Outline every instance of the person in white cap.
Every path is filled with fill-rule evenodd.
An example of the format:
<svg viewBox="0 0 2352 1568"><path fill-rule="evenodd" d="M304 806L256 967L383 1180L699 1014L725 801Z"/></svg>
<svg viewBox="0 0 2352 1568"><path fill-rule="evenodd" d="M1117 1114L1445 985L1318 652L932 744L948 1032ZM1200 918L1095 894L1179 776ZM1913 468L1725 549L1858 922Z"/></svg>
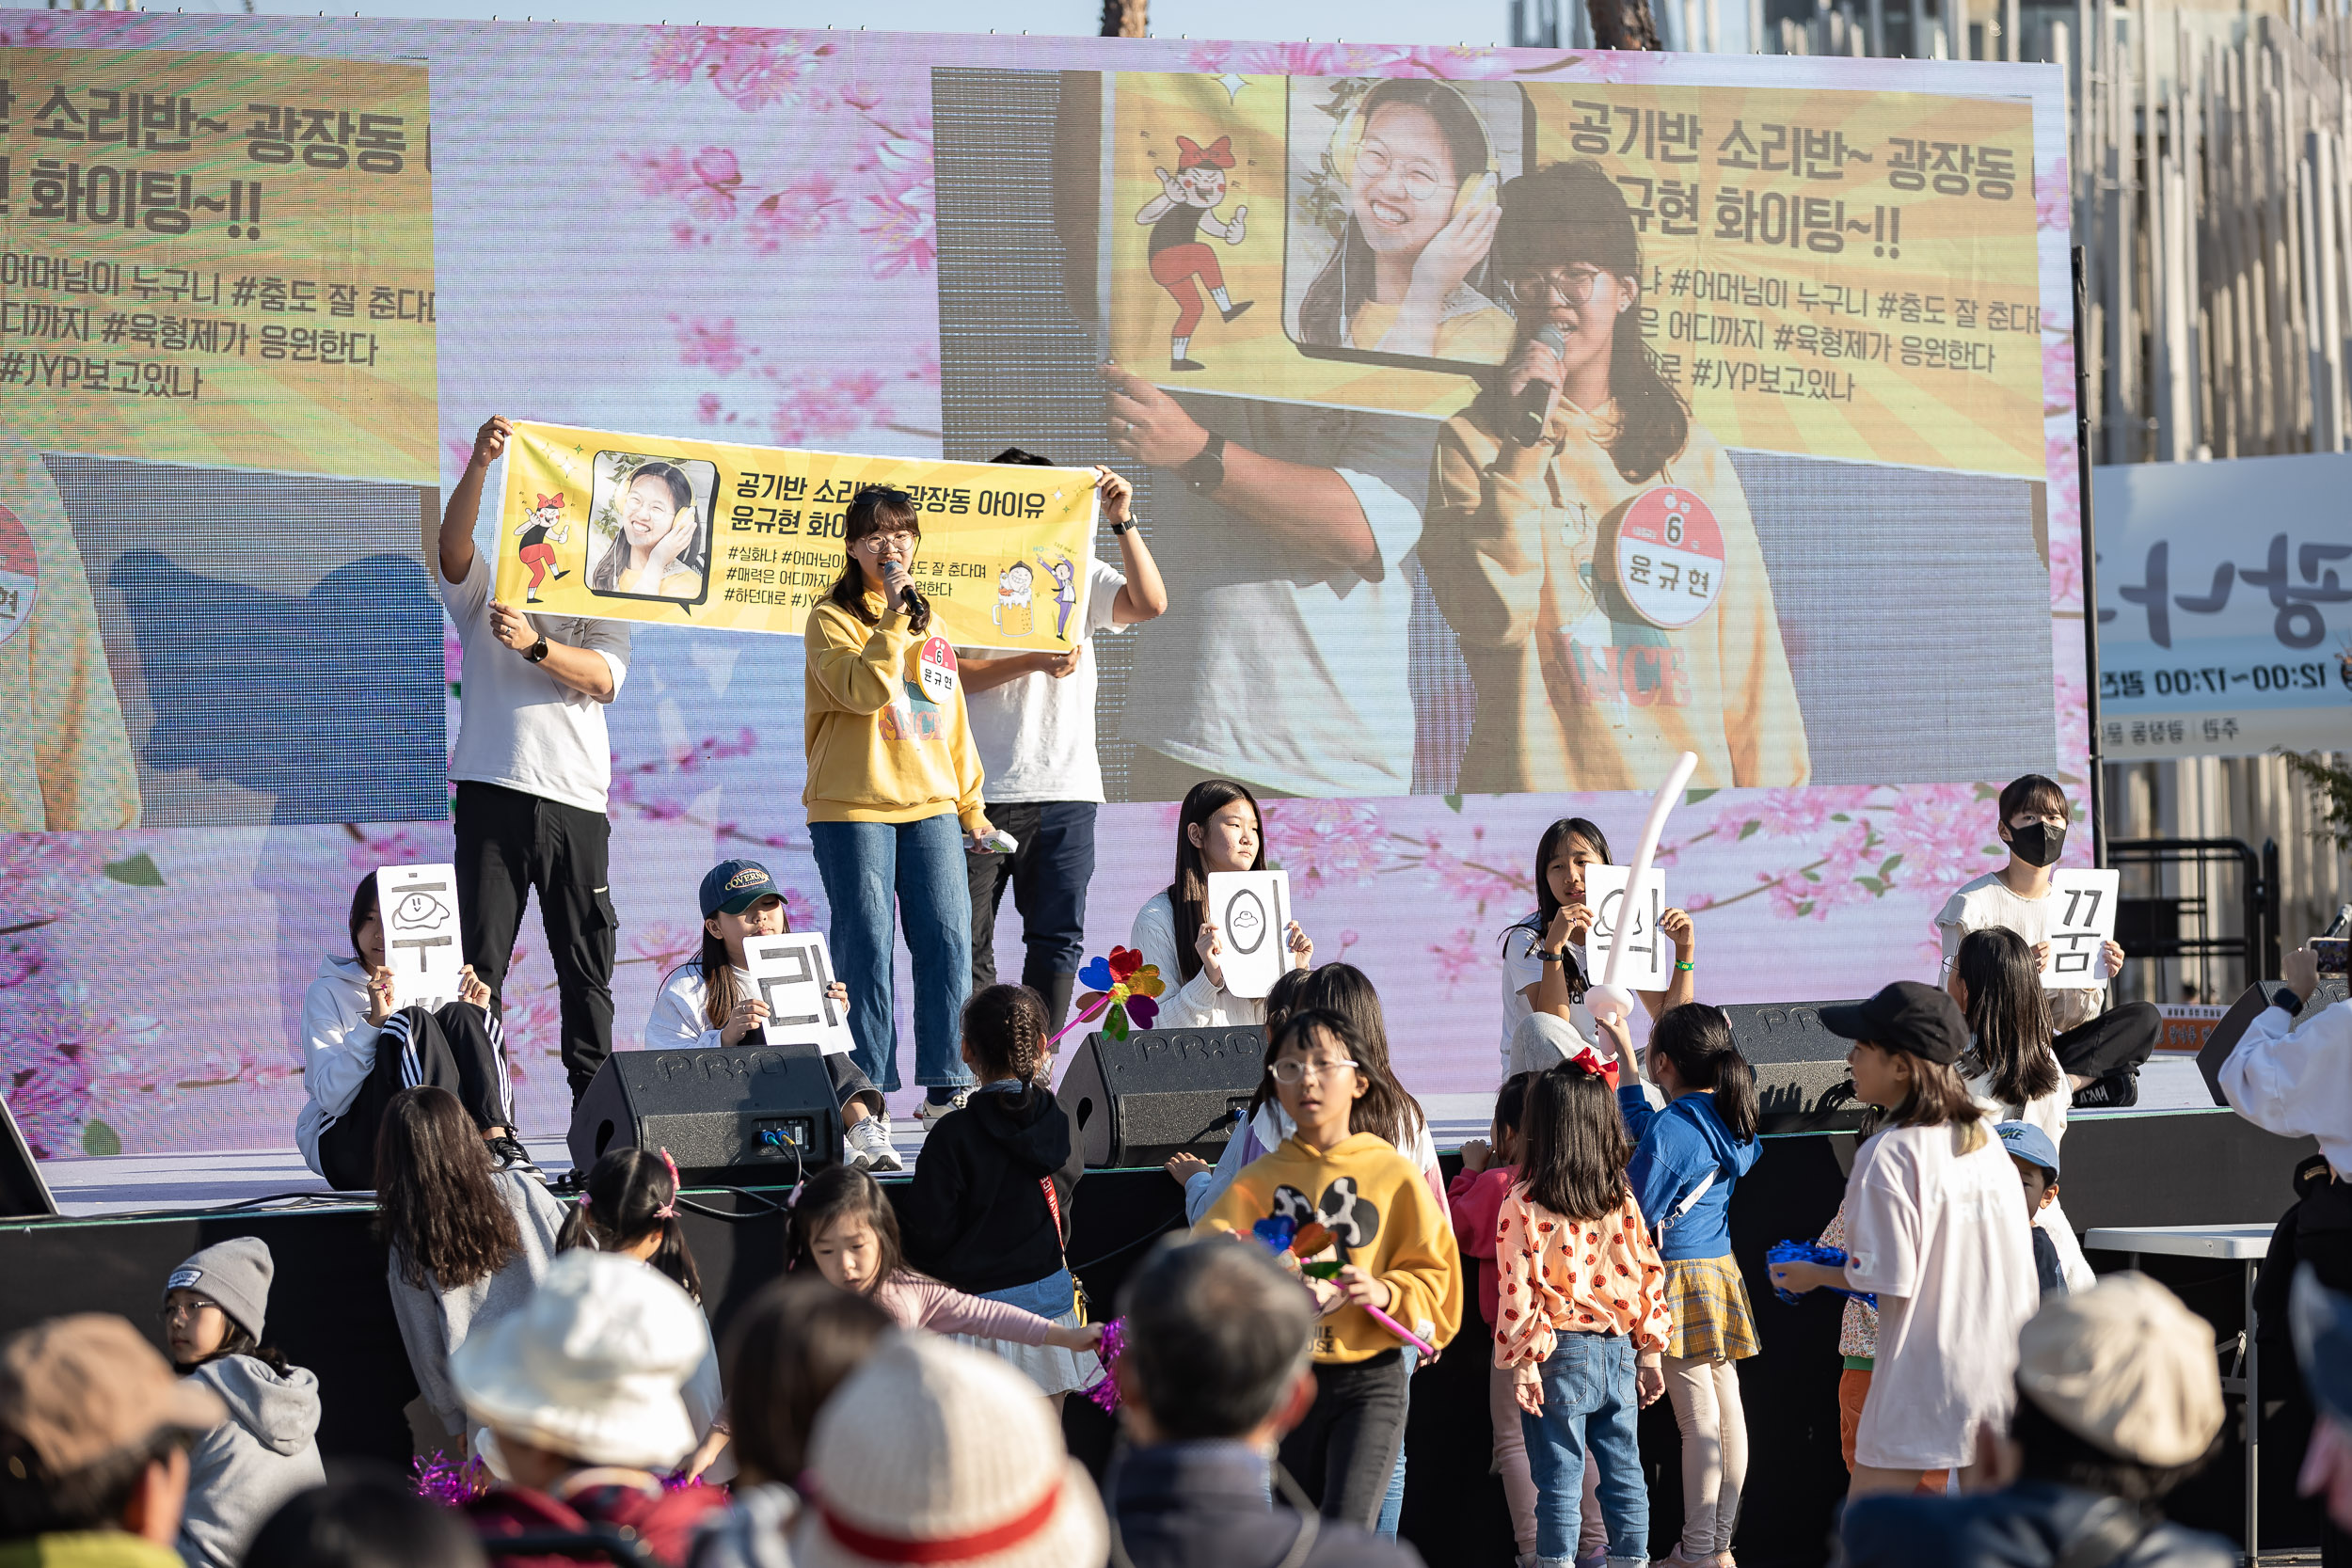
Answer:
<svg viewBox="0 0 2352 1568"><path fill-rule="evenodd" d="M694 1448L694 1431L679 1389L703 1359L708 1337L698 1307L676 1283L626 1258L580 1250L560 1255L525 1307L467 1340L451 1357L450 1373L469 1417L487 1430L478 1445L485 1465L504 1483L466 1506L495 1563L562 1560L564 1556L500 1554L500 1538L546 1532L579 1533L601 1525L629 1530L664 1568L682 1562L697 1524L726 1506L719 1487L664 1488L663 1481Z"/></svg>
<svg viewBox="0 0 2352 1568"><path fill-rule="evenodd" d="M322 1416L318 1381L313 1371L290 1365L275 1348L262 1342L275 1261L265 1243L255 1237L234 1237L193 1254L167 1277L161 1317L170 1356L180 1373L214 1391L230 1414L191 1449L189 1487L177 1547L189 1568L237 1568L255 1533L282 1503L326 1479L315 1434Z"/></svg>
<svg viewBox="0 0 2352 1568"><path fill-rule="evenodd" d="M1103 1507L1084 1467L1066 1453L1060 1433L1034 1383L1004 1361L927 1334L895 1334L836 1392L818 1419L811 1444L814 1500L796 1531L792 1550L795 1568L886 1568L898 1564L985 1564L987 1568L1091 1568L1106 1560L1109 1540Z"/></svg>
<svg viewBox="0 0 2352 1568"><path fill-rule="evenodd" d="M2021 1331L2015 1411L2007 1436L1979 1433L1979 1467L1999 1489L1954 1498L1881 1496L1856 1499L1844 1512L1839 1562L1857 1568L2233 1568L2237 1549L2225 1538L2163 1522L2158 1508L2166 1495L2203 1465L2220 1433L2225 1413L2210 1326L2161 1285L2136 1272L2109 1275L2090 1291L2052 1297Z"/></svg>

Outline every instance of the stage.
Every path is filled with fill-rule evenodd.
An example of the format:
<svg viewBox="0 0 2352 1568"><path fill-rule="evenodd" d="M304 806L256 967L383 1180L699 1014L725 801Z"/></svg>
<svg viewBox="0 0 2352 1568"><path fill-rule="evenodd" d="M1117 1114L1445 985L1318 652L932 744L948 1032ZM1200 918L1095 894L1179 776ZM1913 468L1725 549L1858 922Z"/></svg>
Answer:
<svg viewBox="0 0 2352 1568"><path fill-rule="evenodd" d="M403 1408L416 1392L385 1292L385 1260L367 1195L329 1195L292 1154L246 1153L51 1162L41 1167L66 1213L56 1219L0 1221L0 1333L68 1310L119 1311L152 1334L162 1278L185 1255L230 1235L253 1234L270 1243L278 1266L270 1336L293 1360L319 1373L326 1405L320 1441L326 1454L405 1464L411 1441ZM1753 1454L1738 1549L1748 1568L1819 1562L1844 1476L1837 1448L1837 1304L1825 1297L1786 1307L1763 1287L1762 1251L1776 1240L1815 1235L1835 1212L1855 1142L1850 1135L1774 1135L1731 1206L1735 1250L1749 1281L1766 1353L1741 1365ZM2271 1137L2221 1109L2080 1113L2069 1125L2064 1204L2077 1227L2268 1222L2290 1205L2289 1172L2312 1144ZM1465 1339L1414 1379L1405 1528L1433 1568L1487 1568L1512 1560L1499 1482L1486 1472L1489 1433L1483 1356ZM1151 1240L1182 1223L1179 1189L1159 1169L1089 1171L1077 1192L1071 1256L1101 1316L1109 1314L1125 1274ZM695 1190L686 1225L709 1292L707 1307L722 1337L738 1307L782 1269L782 1190ZM2264 1507L2265 1552L2315 1540L2314 1516L2291 1496L2302 1441L2291 1413L2265 1427ZM2145 1263L2231 1339L2242 1326L2241 1278L2236 1265L2150 1258ZM2242 1456L2234 1421L2211 1466L2176 1497L2175 1516L2233 1535L2242 1511ZM1662 1402L1643 1420L1657 1552L1667 1550L1680 1512L1675 1428ZM1484 1131L1483 1097L1434 1098L1429 1107L1444 1149ZM1098 1464L1112 1439L1106 1422L1073 1400L1068 1425L1074 1449ZM532 1140L532 1153L552 1178L569 1168L560 1141ZM919 1158L920 1140L898 1117L903 1151ZM2121 1267L2118 1256L2091 1253L2095 1267ZM2160 1060L2151 1089L2169 1082Z"/></svg>

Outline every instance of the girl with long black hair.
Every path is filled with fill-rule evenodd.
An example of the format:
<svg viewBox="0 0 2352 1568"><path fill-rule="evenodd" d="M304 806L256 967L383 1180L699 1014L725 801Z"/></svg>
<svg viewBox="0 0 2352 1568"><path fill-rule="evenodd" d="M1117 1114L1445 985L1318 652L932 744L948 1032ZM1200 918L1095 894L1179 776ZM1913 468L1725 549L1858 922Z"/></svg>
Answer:
<svg viewBox="0 0 2352 1568"><path fill-rule="evenodd" d="M1762 554L1740 479L1719 441L1695 421L1642 335L1644 268L1635 221L1616 182L1597 163L1551 164L1503 185L1494 263L1517 315L1518 339L1506 363L1475 403L1442 426L1421 558L1440 610L1460 639L1478 698L1458 786L1472 793L1652 789L1684 750L1699 755L1696 786L1800 785L1809 779L1809 752ZM1529 426L1519 417L1531 387L1550 389L1548 416Z"/></svg>
<svg viewBox="0 0 2352 1568"><path fill-rule="evenodd" d="M1265 869L1263 825L1257 800L1244 784L1217 778L1198 783L1186 793L1179 814L1174 876L1168 887L1146 901L1133 921L1129 944L1158 971L1168 989L1160 1004L1159 1027L1190 1027L1263 1023L1266 1019L1264 999L1236 997L1225 989L1222 962L1225 952L1222 935L1206 910L1209 873ZM1284 939L1292 969L1311 968L1313 945L1296 920L1288 922Z"/></svg>
<svg viewBox="0 0 2352 1568"><path fill-rule="evenodd" d="M591 573L590 586L602 592L692 600L703 591L706 565L700 519L694 507L692 485L683 471L673 464L656 460L638 466L612 501L619 527Z"/></svg>
<svg viewBox="0 0 2352 1568"><path fill-rule="evenodd" d="M919 1121L944 1115L970 1081L957 1058L958 1027L971 983L971 912L964 848L994 838L981 800L982 769L969 728L956 655L910 575L922 537L913 498L896 489L867 488L846 511L842 574L808 615L804 630L806 785L811 847L830 904L829 947L836 972L850 990L850 1022L860 1069L885 1094L898 1087L893 955L894 926L904 935L913 961L917 1081L927 1091Z"/></svg>

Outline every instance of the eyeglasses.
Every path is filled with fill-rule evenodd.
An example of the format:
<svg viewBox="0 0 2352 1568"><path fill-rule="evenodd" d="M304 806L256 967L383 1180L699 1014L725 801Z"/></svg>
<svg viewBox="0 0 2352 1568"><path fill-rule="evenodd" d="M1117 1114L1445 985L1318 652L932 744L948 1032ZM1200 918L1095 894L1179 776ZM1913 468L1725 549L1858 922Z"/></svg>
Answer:
<svg viewBox="0 0 2352 1568"><path fill-rule="evenodd" d="M1502 286L1515 305L1530 308L1542 308L1554 295L1571 307L1588 304L1603 271L1578 265L1506 275Z"/></svg>
<svg viewBox="0 0 2352 1568"><path fill-rule="evenodd" d="M192 1319L206 1309L215 1307L216 1304L205 1298L194 1297L190 1299L168 1303L159 1308L158 1316L161 1321L167 1324L184 1318Z"/></svg>
<svg viewBox="0 0 2352 1568"><path fill-rule="evenodd" d="M1285 1085L1295 1085L1303 1081L1311 1070L1319 1078L1329 1077L1342 1070L1360 1070L1359 1064L1351 1059L1339 1058L1308 1060L1293 1057L1280 1060L1272 1065L1269 1072L1277 1082Z"/></svg>
<svg viewBox="0 0 2352 1568"><path fill-rule="evenodd" d="M863 543L874 553L878 555L891 549L913 549L918 546L920 535L913 531L895 531L868 535Z"/></svg>
<svg viewBox="0 0 2352 1568"><path fill-rule="evenodd" d="M1381 180L1393 169L1400 174L1402 185L1408 198L1417 202L1428 200L1439 191L1441 182L1436 173L1422 166L1402 166L1386 151L1375 145L1366 145L1358 151L1355 165L1357 173L1367 182Z"/></svg>

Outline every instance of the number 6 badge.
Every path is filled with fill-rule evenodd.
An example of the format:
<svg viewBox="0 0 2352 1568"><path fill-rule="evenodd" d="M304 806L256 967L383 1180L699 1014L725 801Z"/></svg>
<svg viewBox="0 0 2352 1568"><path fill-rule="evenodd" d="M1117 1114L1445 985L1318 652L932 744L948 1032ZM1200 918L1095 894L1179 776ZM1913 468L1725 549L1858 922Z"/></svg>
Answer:
<svg viewBox="0 0 2352 1568"><path fill-rule="evenodd" d="M1650 626L1671 630L1688 626L1702 617L1721 597L1725 557L1721 530L1710 509L1697 494L1678 487L1660 485L1640 492L1615 507L1600 520L1597 558L1610 566L1620 596Z"/></svg>

